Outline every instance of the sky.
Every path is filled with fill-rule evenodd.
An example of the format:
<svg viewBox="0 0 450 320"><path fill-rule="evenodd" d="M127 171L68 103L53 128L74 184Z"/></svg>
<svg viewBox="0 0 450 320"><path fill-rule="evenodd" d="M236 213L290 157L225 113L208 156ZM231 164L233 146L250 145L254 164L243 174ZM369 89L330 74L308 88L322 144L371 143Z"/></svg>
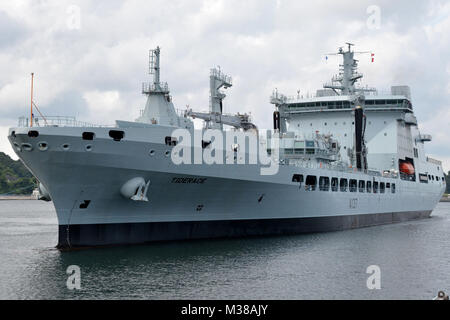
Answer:
<svg viewBox="0 0 450 320"><path fill-rule="evenodd" d="M223 0L206 1L202 0L90 1L0 0L0 150L17 159L6 138L9 127L16 126L18 117L28 115L30 100L30 72L35 74L34 101L44 115L76 116L77 120L98 124L113 124L116 119L134 121L145 104L145 97L141 93L141 83L151 79L148 73L148 50L161 46L161 81L168 81L176 108L183 110L188 105L196 111L208 110L210 68L220 66L221 70L233 77L233 87L227 90L224 108L227 113L248 112L260 128L271 128L273 107L268 100L274 88L288 95L313 93L335 74L339 63L338 57L329 55L347 42L355 43L355 51L374 52L375 61L371 63L370 54L359 54L359 70L364 76L362 84L376 87L381 91L388 91L391 85L407 85L411 87L413 104L421 132L433 135L433 141L425 146L430 157L443 160L445 170L450 170L450 22L450 0L371 1Z"/></svg>

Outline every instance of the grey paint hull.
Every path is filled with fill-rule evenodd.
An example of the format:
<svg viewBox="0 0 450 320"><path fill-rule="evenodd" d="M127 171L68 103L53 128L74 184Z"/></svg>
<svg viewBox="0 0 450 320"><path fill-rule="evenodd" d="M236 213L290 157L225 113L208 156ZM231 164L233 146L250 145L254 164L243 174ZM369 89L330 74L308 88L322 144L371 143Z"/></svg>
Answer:
<svg viewBox="0 0 450 320"><path fill-rule="evenodd" d="M8 136L12 144L30 143L33 148L28 151L17 151L18 156L48 190L54 203L60 227L59 247L91 246L216 237L247 236L339 230L427 217L437 204L444 190L444 184L436 182L425 184L397 179L371 176L357 172L353 173L317 168L310 168L282 165L276 175L262 177L259 165L175 165L165 153L171 149L164 144L164 137L170 134L172 128L155 127L150 129L126 128L126 139L116 142L108 136L108 128L39 128L39 138L28 138L28 128L14 128L15 136ZM292 181L293 174L322 176L384 182L396 184L396 192L376 193L323 191L318 188L313 191L305 190L304 186ZM151 181L148 193L148 202L134 201L124 198L119 191L124 183L135 176ZM95 131L96 138L92 141L85 141L80 138L83 131ZM179 178L201 178L204 183L179 183ZM47 142L48 148L43 152L37 148L38 142ZM61 147L66 144L70 146L68 151ZM153 155L149 155L150 149L155 151Z"/></svg>

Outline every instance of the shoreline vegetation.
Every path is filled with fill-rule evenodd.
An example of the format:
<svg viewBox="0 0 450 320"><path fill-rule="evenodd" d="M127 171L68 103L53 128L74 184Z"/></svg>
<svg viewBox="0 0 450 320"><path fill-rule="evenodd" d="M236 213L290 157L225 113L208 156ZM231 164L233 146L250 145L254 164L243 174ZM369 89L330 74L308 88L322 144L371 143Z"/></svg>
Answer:
<svg viewBox="0 0 450 320"><path fill-rule="evenodd" d="M0 151L0 197L4 196L13 195L31 195L33 191L37 186L37 182L33 175L29 171L23 164L20 160L13 160L6 154Z"/></svg>

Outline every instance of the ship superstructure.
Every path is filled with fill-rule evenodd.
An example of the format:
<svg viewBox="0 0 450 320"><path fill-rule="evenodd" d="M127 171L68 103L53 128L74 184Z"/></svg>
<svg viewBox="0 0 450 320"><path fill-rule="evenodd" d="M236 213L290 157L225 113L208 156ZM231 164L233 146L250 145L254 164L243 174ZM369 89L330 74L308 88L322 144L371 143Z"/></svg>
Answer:
<svg viewBox="0 0 450 320"><path fill-rule="evenodd" d="M69 119L47 117L44 121L22 119L18 127L9 129L9 139L19 157L40 181L41 199L54 201L59 223L59 248L135 243L166 240L245 236L340 230L428 217L442 195L445 185L441 162L425 156L424 145L432 136L420 133L413 110L410 91L407 86L392 86L390 94L380 94L373 88L357 86L362 76L357 70L356 54L349 43L345 50L341 48L337 54L344 58L339 73L313 96L288 97L275 90L269 101L274 104L273 127L264 137L259 137L260 131L247 113L232 115L224 113L225 90L232 87L232 79L217 67L211 70L209 79L210 93L209 112L200 112L189 109L177 113L167 84L160 80L160 47L150 51L150 72L154 81L141 87L147 98L145 108L135 121L118 120L115 127L88 126ZM184 129L193 140L192 149L182 149L183 156L194 159L192 163L175 163L172 155L191 139L176 134ZM278 168L273 174L261 174L266 164L245 161L254 157L256 153L263 154ZM235 135L237 140L231 143L225 138L211 138L211 132ZM203 128L195 130L191 117L204 120ZM257 141L258 151L246 150L250 141ZM218 162L204 163L205 154L213 155ZM238 140L238 134L245 135L245 140Z"/></svg>

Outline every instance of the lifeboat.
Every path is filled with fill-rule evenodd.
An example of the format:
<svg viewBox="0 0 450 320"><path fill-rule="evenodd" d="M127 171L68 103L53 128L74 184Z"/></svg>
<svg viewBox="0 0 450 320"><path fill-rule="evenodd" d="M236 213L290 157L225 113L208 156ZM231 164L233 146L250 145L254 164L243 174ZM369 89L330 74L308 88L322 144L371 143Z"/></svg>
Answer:
<svg viewBox="0 0 450 320"><path fill-rule="evenodd" d="M406 162L402 162L404 163L400 163L400 172L405 174L412 175L416 172L415 171L414 166L410 163Z"/></svg>

